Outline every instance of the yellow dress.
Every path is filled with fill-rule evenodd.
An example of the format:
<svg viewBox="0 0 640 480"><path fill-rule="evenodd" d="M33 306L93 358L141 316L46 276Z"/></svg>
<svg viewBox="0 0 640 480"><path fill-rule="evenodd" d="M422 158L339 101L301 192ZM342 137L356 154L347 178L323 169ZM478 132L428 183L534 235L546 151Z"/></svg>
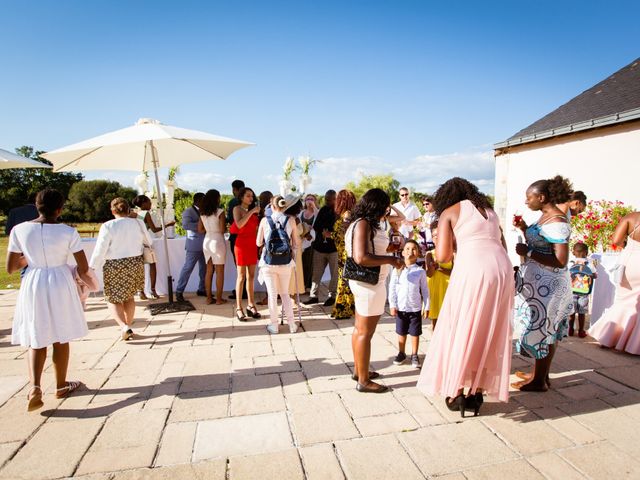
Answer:
<svg viewBox="0 0 640 480"><path fill-rule="evenodd" d="M447 289L449 283L450 275L448 275L439 270L436 270L431 278L428 278L429 295L430 299L429 316L430 319L438 319L440 311ZM453 267L453 262L448 262L440 263L440 267L451 270Z"/></svg>
<svg viewBox="0 0 640 480"><path fill-rule="evenodd" d="M301 294L305 293L304 280L304 275L302 261L302 249L298 248L295 255L295 272L292 271L290 280L289 291L289 295L296 295L296 278L297 280L297 293ZM299 244L301 244L302 240L301 236L304 230L302 223L297 223L295 227L294 234L298 236ZM293 217L290 221L294 221Z"/></svg>

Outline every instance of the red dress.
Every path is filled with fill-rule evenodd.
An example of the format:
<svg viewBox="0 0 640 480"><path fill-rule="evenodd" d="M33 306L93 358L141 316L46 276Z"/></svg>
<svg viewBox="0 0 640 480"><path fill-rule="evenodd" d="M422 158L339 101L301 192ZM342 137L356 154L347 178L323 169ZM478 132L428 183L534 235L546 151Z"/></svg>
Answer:
<svg viewBox="0 0 640 480"><path fill-rule="evenodd" d="M249 219L243 227L240 229L234 221L230 228L230 233L237 235L234 249L236 265L241 266L245 266L256 265L258 261L258 249L256 243L259 221L256 214L252 214Z"/></svg>

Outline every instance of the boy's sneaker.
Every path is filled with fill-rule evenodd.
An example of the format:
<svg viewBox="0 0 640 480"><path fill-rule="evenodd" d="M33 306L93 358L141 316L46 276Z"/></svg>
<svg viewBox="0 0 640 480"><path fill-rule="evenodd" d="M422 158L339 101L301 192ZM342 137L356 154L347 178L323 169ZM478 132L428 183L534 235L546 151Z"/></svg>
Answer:
<svg viewBox="0 0 640 480"><path fill-rule="evenodd" d="M269 333L272 334L277 334L279 333L279 329L277 324L268 324L266 328Z"/></svg>
<svg viewBox="0 0 640 480"><path fill-rule="evenodd" d="M298 326L297 322L295 322L289 325L290 332L291 334L295 334L298 330L299 327Z"/></svg>
<svg viewBox="0 0 640 480"><path fill-rule="evenodd" d="M412 367L419 369L421 366L419 358L420 357L416 354L412 354L411 357L411 363Z"/></svg>
<svg viewBox="0 0 640 480"><path fill-rule="evenodd" d="M393 361L393 364L397 365L401 365L402 364L406 361L407 357L405 353L400 351Z"/></svg>

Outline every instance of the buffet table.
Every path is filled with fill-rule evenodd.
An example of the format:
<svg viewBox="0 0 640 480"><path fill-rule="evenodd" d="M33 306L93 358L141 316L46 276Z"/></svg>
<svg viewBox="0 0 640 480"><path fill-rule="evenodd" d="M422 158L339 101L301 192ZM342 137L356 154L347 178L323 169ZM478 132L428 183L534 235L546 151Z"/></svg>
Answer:
<svg viewBox="0 0 640 480"><path fill-rule="evenodd" d="M607 252L605 253L595 253L590 257L597 262L596 271L598 276L594 283L591 301L591 309L590 324L593 325L600 319L605 310L613 304L616 286L613 282L610 270L617 264L620 253Z"/></svg>
<svg viewBox="0 0 640 480"><path fill-rule="evenodd" d="M176 237L167 241L174 292L185 258L185 243L186 237ZM167 265L163 238L153 238L153 245L157 260L157 271L156 290L159 295L167 295ZM224 291L228 292L235 289L236 276L236 269L228 240L226 240L226 259L224 273ZM199 284L198 265L196 265L189 279L185 292L196 292ZM90 259L96 244L96 238L84 238L81 243L88 260ZM145 264L145 290L148 296L150 293L149 266ZM266 291L266 287L257 281L257 269L254 284L255 291L262 292ZM101 291L103 288L102 270L95 272L98 278ZM330 277L328 266L321 281L328 281ZM73 255L69 257L69 263L74 265ZM215 293L215 274L213 280L213 289ZM300 276L303 272L297 272Z"/></svg>

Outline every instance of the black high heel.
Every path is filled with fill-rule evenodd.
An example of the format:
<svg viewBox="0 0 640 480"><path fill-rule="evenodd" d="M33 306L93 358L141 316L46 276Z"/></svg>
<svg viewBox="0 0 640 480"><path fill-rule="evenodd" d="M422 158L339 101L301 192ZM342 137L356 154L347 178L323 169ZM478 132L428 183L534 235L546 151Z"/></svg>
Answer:
<svg viewBox="0 0 640 480"><path fill-rule="evenodd" d="M459 411L464 412L464 404L465 398L464 394L460 394L452 399L451 397L445 397L445 403L448 409L452 411Z"/></svg>
<svg viewBox="0 0 640 480"><path fill-rule="evenodd" d="M474 404L475 402L474 409L474 416L478 416L479 414L480 409L483 403L483 394L480 392L476 392L476 393L474 397Z"/></svg>
<svg viewBox="0 0 640 480"><path fill-rule="evenodd" d="M247 319L242 309L243 308L236 308L236 317L239 321L244 322L248 321L247 320Z"/></svg>
<svg viewBox="0 0 640 480"><path fill-rule="evenodd" d="M248 314L255 319L259 319L261 318L261 314L258 312L256 307L248 305L246 308Z"/></svg>

